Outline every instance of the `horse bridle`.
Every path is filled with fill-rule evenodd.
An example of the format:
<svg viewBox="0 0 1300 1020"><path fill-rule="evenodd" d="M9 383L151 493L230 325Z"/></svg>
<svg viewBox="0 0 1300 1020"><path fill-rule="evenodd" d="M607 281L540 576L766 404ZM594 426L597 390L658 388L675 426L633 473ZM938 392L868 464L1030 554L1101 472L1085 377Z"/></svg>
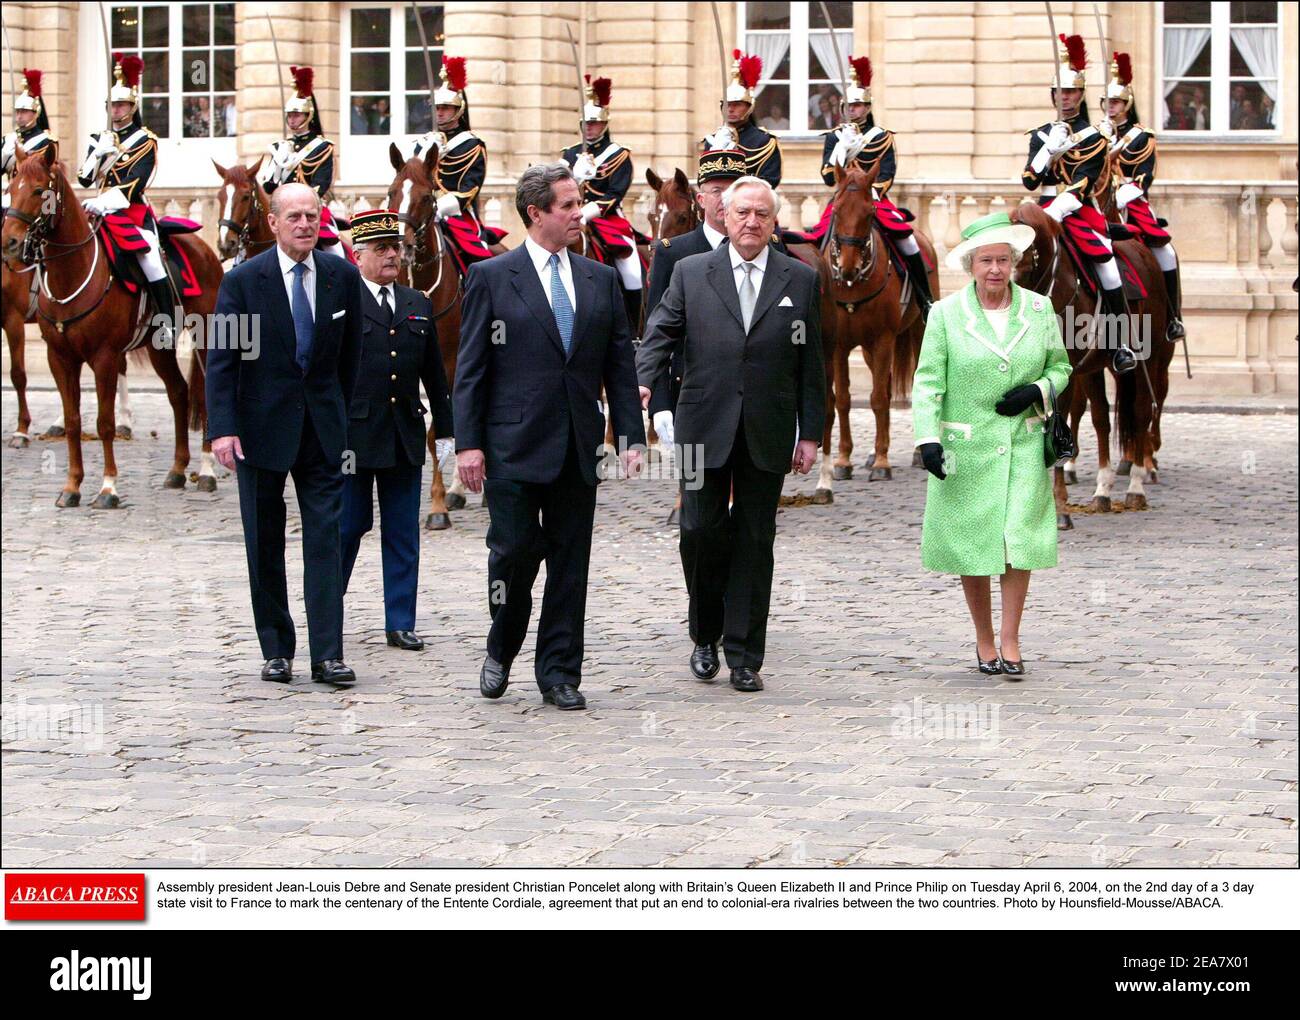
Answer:
<svg viewBox="0 0 1300 1020"><path fill-rule="evenodd" d="M689 232L697 228L701 221L697 203L693 194L689 199L687 205L688 226L683 233ZM653 225L653 233L656 240L663 239L661 231L664 217L667 210L658 212L658 203L656 203L656 212Z"/></svg>
<svg viewBox="0 0 1300 1020"><path fill-rule="evenodd" d="M242 225L231 219L224 217L218 220L218 224L236 233L236 263L244 261L250 253L250 245L249 240L253 225L261 217L262 207L257 182L253 181L250 186L249 196L250 200L247 214ZM268 248L271 242L267 242Z"/></svg>
<svg viewBox="0 0 1300 1020"><path fill-rule="evenodd" d="M415 272L436 262L437 272L431 285L421 293L430 299L441 283L445 267L445 242L440 227L433 222L434 204L431 199L429 217L417 222L409 213L397 213L397 221L411 229L416 240L410 245L405 245L402 258L413 284ZM435 323L449 312L454 305L461 291L461 283L458 279L455 293L443 308L435 310L430 320ZM435 251L430 252L424 238L431 227L437 242Z"/></svg>
<svg viewBox="0 0 1300 1020"><path fill-rule="evenodd" d="M877 257L877 251L875 241L875 231L871 225L874 217L867 216L868 229L866 236L846 235L835 232L835 213L833 209L830 230L830 246L832 278L837 283L849 288L857 285L874 270ZM862 249L862 257L856 270L851 277L846 277L840 263L841 251L843 247L857 247ZM844 193L856 189L856 185L853 189L845 189Z"/></svg>

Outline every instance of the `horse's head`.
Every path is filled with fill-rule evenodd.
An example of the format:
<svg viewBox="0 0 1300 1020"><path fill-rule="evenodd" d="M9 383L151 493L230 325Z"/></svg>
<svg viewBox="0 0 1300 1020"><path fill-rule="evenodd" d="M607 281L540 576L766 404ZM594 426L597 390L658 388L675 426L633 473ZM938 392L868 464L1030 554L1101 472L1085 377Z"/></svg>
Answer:
<svg viewBox="0 0 1300 1020"><path fill-rule="evenodd" d="M679 168L675 169L673 177L664 182L652 169L647 168L645 174L647 182L655 192L655 203L650 218L652 229L652 238L656 240L678 236L693 230L700 222L699 210L696 201L696 193L685 173Z"/></svg>
<svg viewBox="0 0 1300 1020"><path fill-rule="evenodd" d="M404 225L404 259L409 266L414 261L424 261L416 256L425 249L425 233L434 216L439 152L437 145L431 145L422 157L404 158L398 146L394 142L389 148L390 162L397 173L387 193L387 207L397 213L399 222Z"/></svg>
<svg viewBox="0 0 1300 1020"><path fill-rule="evenodd" d="M28 155L19 144L16 152L10 186L10 204L6 210L0 244L5 262L20 261L27 264L35 260L40 242L57 227L68 204L66 181L58 162L56 147L52 143L33 155ZM80 214L80 206L74 201L73 205Z"/></svg>
<svg viewBox="0 0 1300 1020"><path fill-rule="evenodd" d="M1009 213L1010 222L1028 225L1034 230L1035 238L1030 248L1023 254L1014 271L1013 278L1016 284L1041 293L1050 293L1053 284L1056 268L1060 260L1060 249L1061 225L1034 201L1025 201Z"/></svg>
<svg viewBox="0 0 1300 1020"><path fill-rule="evenodd" d="M873 187L877 173L875 165L867 172L855 163L847 169L834 167L835 189L832 200L834 211L831 242L832 268L836 280L850 286L858 282L872 264L875 206Z"/></svg>
<svg viewBox="0 0 1300 1020"><path fill-rule="evenodd" d="M217 195L218 205L222 212L219 220L218 251L223 259L233 258L266 218L270 203L256 177L264 159L249 166L238 165L227 168L213 160L213 164L223 181Z"/></svg>

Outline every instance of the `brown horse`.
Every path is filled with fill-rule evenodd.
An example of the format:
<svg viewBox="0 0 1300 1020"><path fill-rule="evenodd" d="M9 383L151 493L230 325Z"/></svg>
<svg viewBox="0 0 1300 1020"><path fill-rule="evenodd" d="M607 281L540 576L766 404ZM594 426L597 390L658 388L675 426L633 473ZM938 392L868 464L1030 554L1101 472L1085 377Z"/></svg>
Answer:
<svg viewBox="0 0 1300 1020"><path fill-rule="evenodd" d="M257 162L249 166L224 167L213 159L213 164L222 180L217 196L218 207L222 210L219 222L218 253L223 260L234 258L241 262L270 248L276 242L269 223L270 198L256 177L262 163L262 157Z"/></svg>
<svg viewBox="0 0 1300 1020"><path fill-rule="evenodd" d="M19 149L0 246L6 261L35 265L41 288L37 309L52 371L62 400L69 460L67 477L56 506L78 506L84 471L81 444L80 373L83 363L89 363L95 376L98 406L97 433L104 450L104 480L92 508L117 508L121 502L116 490L117 468L113 447L115 435L114 404L121 358L137 331L137 299L116 283L104 251L53 150L53 146L29 157ZM190 386L180 372L174 346L149 343L145 351L164 383L173 412L176 437L173 463L164 482L165 488L184 489L189 459L190 389L202 390L201 357L192 359ZM214 308L222 271L215 254L194 235L180 235L175 242L184 247L204 293L186 302L184 311L207 318ZM194 413L201 418L205 405L196 394Z"/></svg>
<svg viewBox="0 0 1300 1020"><path fill-rule="evenodd" d="M27 378L25 363L25 324L35 320L36 282L34 267L11 268L6 258L0 271L3 302L3 329L9 348L11 364L10 378L18 400L18 419L16 428L9 441L10 448L21 449L29 445L31 420L26 394Z"/></svg>
<svg viewBox="0 0 1300 1020"><path fill-rule="evenodd" d="M702 221L696 198L696 191L681 168L675 168L673 176L664 181L650 167L645 170L645 179L655 193L654 206L649 217L652 240L671 238L685 234L695 229ZM651 244L651 258L654 251Z"/></svg>
<svg viewBox="0 0 1300 1020"><path fill-rule="evenodd" d="M877 168L865 171L855 166L835 171L834 215L822 255L833 279L835 351L834 364L834 399L840 427L839 451L831 471L824 462L819 486L829 487L832 479L851 479L853 442L850 427L849 353L860 345L872 376L871 406L876 422L874 453L869 463L869 481L892 479L889 457L891 400L895 394L907 395L919 355L924 326L916 297L892 264L882 229L876 222L872 190ZM914 234L928 262L937 265L930 240L917 229ZM936 269L929 273L931 293L937 301L940 294ZM823 448L829 454L829 422Z"/></svg>
<svg viewBox="0 0 1300 1020"><path fill-rule="evenodd" d="M1063 228L1036 203L1028 200L1010 213L1010 220L1033 227L1036 238L1014 271L1017 284L1050 297L1054 308L1064 324L1062 333L1073 371L1065 393L1058 395L1063 411L1070 411L1076 436L1085 397L1091 397L1093 422L1098 438L1098 481L1091 508L1098 511L1110 510L1115 471L1110 466L1110 430L1104 375L1110 369L1112 350L1100 333L1096 298L1080 278L1062 240ZM1137 270L1150 297L1133 306L1140 334L1126 338L1140 359L1137 371L1116 377L1118 431L1121 449L1134 449L1136 463L1145 464L1152 426L1158 415L1152 368L1163 360L1165 390L1168 382L1168 352L1160 351L1166 323L1163 282L1153 256L1140 241L1113 241L1117 254L1124 254ZM1054 491L1060 530L1072 529L1064 466L1054 470ZM1125 504L1134 509L1147 507L1144 485L1146 472L1144 467L1131 476Z"/></svg>

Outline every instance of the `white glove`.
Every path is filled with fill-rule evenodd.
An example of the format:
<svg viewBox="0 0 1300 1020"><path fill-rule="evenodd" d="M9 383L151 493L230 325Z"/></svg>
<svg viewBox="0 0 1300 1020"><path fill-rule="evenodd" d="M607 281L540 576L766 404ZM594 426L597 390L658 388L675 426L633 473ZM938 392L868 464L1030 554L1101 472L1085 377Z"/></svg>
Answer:
<svg viewBox="0 0 1300 1020"><path fill-rule="evenodd" d="M11 133L5 136L2 147L0 145L0 172L7 173L11 172L16 155L17 141L16 134Z"/></svg>
<svg viewBox="0 0 1300 1020"><path fill-rule="evenodd" d="M454 454L454 438L449 437L447 438L435 438L435 460L438 466L442 465L448 456Z"/></svg>
<svg viewBox="0 0 1300 1020"><path fill-rule="evenodd" d="M1112 121L1108 117L1097 123L1097 131L1113 145L1116 139L1117 131Z"/></svg>
<svg viewBox="0 0 1300 1020"><path fill-rule="evenodd" d="M706 150L725 149L733 149L738 143L737 137L732 128L724 125L713 134L705 138L705 146Z"/></svg>
<svg viewBox="0 0 1300 1020"><path fill-rule="evenodd" d="M597 202L594 201L586 203L582 208L581 213L583 224L586 224L601 213L601 208Z"/></svg>
<svg viewBox="0 0 1300 1020"><path fill-rule="evenodd" d="M445 147L447 139L443 133L435 130L427 133L416 141L413 151L414 156L423 156L430 148L436 147L440 154Z"/></svg>
<svg viewBox="0 0 1300 1020"><path fill-rule="evenodd" d="M1057 155L1070 147L1070 137L1071 133L1068 126L1062 122L1055 122L1044 145L1052 155Z"/></svg>
<svg viewBox="0 0 1300 1020"><path fill-rule="evenodd" d="M855 124L849 123L840 128L837 133L838 140L832 152L830 162L841 167L849 167L865 146L866 140Z"/></svg>
<svg viewBox="0 0 1300 1020"><path fill-rule="evenodd" d="M1115 193L1115 197L1118 208L1122 210L1132 201L1143 197L1142 189L1136 183L1128 182L1119 187Z"/></svg>
<svg viewBox="0 0 1300 1020"><path fill-rule="evenodd" d="M663 444L670 446L674 445L674 416L672 410L660 410L653 415L652 422L654 430Z"/></svg>
<svg viewBox="0 0 1300 1020"><path fill-rule="evenodd" d="M1045 209L1046 214L1055 219L1058 223L1062 222L1064 217L1076 211L1081 208L1082 203L1074 193L1067 191L1057 196Z"/></svg>
<svg viewBox="0 0 1300 1020"><path fill-rule="evenodd" d="M105 156L118 153L117 136L111 132L106 131L94 136L95 140L91 150L91 157L101 159Z"/></svg>
<svg viewBox="0 0 1300 1020"><path fill-rule="evenodd" d="M595 178L597 174L597 169L595 161L590 152L582 152L576 159L572 169L575 180L580 184L584 183Z"/></svg>
<svg viewBox="0 0 1300 1020"><path fill-rule="evenodd" d="M102 217L108 213L125 209L129 203L120 188L115 187L109 189L98 195L87 199L83 204L83 208Z"/></svg>
<svg viewBox="0 0 1300 1020"><path fill-rule="evenodd" d="M444 220L450 217L459 216L461 212L461 208L459 200L456 195L448 194L444 194L438 198L436 205L436 215L438 220Z"/></svg>

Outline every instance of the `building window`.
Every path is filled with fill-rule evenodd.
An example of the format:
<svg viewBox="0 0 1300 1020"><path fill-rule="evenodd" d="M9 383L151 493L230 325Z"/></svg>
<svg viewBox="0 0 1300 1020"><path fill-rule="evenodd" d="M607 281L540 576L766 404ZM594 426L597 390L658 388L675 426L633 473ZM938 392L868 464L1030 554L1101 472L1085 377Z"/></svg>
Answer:
<svg viewBox="0 0 1300 1020"><path fill-rule="evenodd" d="M1166 132L1228 134L1275 133L1280 123L1278 70L1280 61L1279 5L1275 2L1234 2L1226 3L1196 2L1166 2L1162 4L1162 92L1161 125Z"/></svg>
<svg viewBox="0 0 1300 1020"><path fill-rule="evenodd" d="M804 134L832 129L839 123L842 89L853 44L853 4L849 2L826 3L833 24L826 25L821 4L762 2L739 3L740 48L761 58L762 68L753 114L758 125L770 131Z"/></svg>
<svg viewBox="0 0 1300 1020"><path fill-rule="evenodd" d="M432 129L431 88L426 77L425 50L411 4L354 6L347 12L346 21L349 42L343 50L349 53L347 87L348 133L353 136L420 135ZM420 14L429 48L429 61L434 77L432 88L437 87L444 45L443 7L421 4Z"/></svg>
<svg viewBox="0 0 1300 1020"><path fill-rule="evenodd" d="M162 139L224 138L236 135L234 3L147 3L111 7L110 34L113 51L139 54L144 62L140 90L140 113L144 124Z"/></svg>

